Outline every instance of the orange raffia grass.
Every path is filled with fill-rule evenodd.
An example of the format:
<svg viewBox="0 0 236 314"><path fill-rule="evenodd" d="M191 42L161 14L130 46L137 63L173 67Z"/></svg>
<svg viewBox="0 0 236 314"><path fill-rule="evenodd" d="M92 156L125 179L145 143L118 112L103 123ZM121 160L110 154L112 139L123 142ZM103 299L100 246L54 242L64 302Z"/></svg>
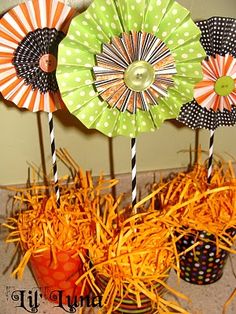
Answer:
<svg viewBox="0 0 236 314"><path fill-rule="evenodd" d="M96 221L96 235L89 248L89 252L93 267L90 267L87 263L87 271L78 279L77 284L86 279L90 284L95 295L101 294L104 309L100 312L109 314L116 310L128 295L134 300L138 307L141 306L141 296L143 295L152 301L153 310L159 313L172 313L171 309L180 313L188 313L178 305L171 301L167 301L163 299L163 292L159 293L154 288L161 284L163 287L176 295L186 299L182 294L174 290L166 284L166 280L172 267L176 268L175 262L178 258L175 247L175 241L178 239L172 233L173 226L159 213L140 213L124 219L118 218L114 211L109 211L100 219L101 213L93 217ZM97 280L100 277L105 278L107 283L105 290L101 290ZM117 296L120 300L120 303L114 303Z"/></svg>
<svg viewBox="0 0 236 314"><path fill-rule="evenodd" d="M153 313L188 313L173 301L168 301L163 298L163 293L155 290L159 284L172 293L186 299L183 295L170 287L166 282L171 268L178 270L179 258L175 245L180 236L175 236L173 220L167 215L163 215L158 211L152 212L142 212L132 216L132 207L121 208L122 195L115 199L107 190L116 184L118 180L106 180L101 176L95 185L89 172L84 173L80 168L71 158L65 150L60 150L59 156L71 169L74 180L66 185L60 185L61 194L59 206L53 195L48 197L46 193L46 187L35 186L19 191L15 197L19 209L13 217L9 218L5 225L10 231L7 242L16 243L23 249L24 255L16 270L12 273L22 278L25 267L33 254L39 254L47 250L51 250L55 266L57 262L56 254L57 250L74 250L81 258L84 264L84 274L77 279L77 284L83 283L84 288L88 282L96 296L101 294L103 307L99 312L109 314L116 310L126 297L131 295L136 304L140 306L143 295L152 302ZM100 275L108 281L105 290L101 291L97 280ZM144 210L142 200L137 206ZM120 304L115 303L116 296L120 299ZM85 251L89 252L88 256L83 255ZM27 208L21 211L22 206Z"/></svg>
<svg viewBox="0 0 236 314"><path fill-rule="evenodd" d="M212 177L210 184L207 183L207 170L204 165L196 164L191 171L178 173L173 179L155 184L153 188L154 192L147 197L151 199L150 210L161 209L163 213L173 220L177 231L183 230L196 233L203 230L215 236L217 247L231 252L236 253L231 247L234 239L229 235L227 231L232 228L236 228L236 181L234 171L231 163L222 163L220 164L215 164ZM160 208L155 208L158 202Z"/></svg>
<svg viewBox="0 0 236 314"><path fill-rule="evenodd" d="M24 270L32 254L36 255L48 250L52 253L53 263L57 265L56 251L61 250L73 250L75 256L79 255L84 263L89 258L83 255L89 247L90 243L94 236L97 227L94 221L93 216L99 205L106 212L109 208L117 206L111 194L102 194L116 184L118 180L106 180L101 176L96 184L94 184L90 172L86 172L85 175L81 169L75 175L73 180L70 184L61 186L61 191L60 204L58 205L54 195L48 197L46 193L46 187L40 186L33 186L26 189L18 190L14 198L15 204L18 208L13 216L8 219L3 225L8 228L10 232L6 240L7 243L15 243L20 246L24 254L20 263L12 274L17 275L18 279L22 278Z"/></svg>

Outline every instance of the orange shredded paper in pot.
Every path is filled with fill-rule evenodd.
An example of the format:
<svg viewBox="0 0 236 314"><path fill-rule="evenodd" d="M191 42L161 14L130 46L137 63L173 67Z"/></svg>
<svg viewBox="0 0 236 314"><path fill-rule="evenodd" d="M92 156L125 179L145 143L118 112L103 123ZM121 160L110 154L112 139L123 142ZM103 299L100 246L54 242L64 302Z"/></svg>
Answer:
<svg viewBox="0 0 236 314"><path fill-rule="evenodd" d="M17 275L21 280L25 268L29 261L32 254L35 255L43 253L45 251L50 250L55 266L57 265L56 251L61 250L65 251L70 250L75 251L74 256L79 255L83 262L89 257L85 256L86 250L94 236L96 227L93 217L93 213L96 212L97 203L101 203L104 208L108 208L114 205L114 199L109 193L102 194L116 184L119 180L105 180L102 175L94 186L90 171L85 173L80 169L76 169L77 171L71 183L60 186L61 190L60 203L56 202L55 195L47 196L47 187L41 186L33 186L29 188L18 190L14 197L15 205L18 209L12 217L8 218L6 223L2 224L10 230L10 232L6 240L7 243L15 243L20 246L24 255L18 267L13 271L12 275Z"/></svg>
<svg viewBox="0 0 236 314"><path fill-rule="evenodd" d="M215 164L211 181L208 185L207 180L207 170L204 165L196 164L191 171L178 173L174 178L154 185L154 192L148 197L151 201L150 210L161 210L163 214L168 216L172 220L175 225L176 230L182 230L196 233L198 231L205 231L215 236L218 247L235 253L235 251L230 249L234 239L230 235L229 230L236 229L236 181L233 169L231 163ZM158 203L158 208L155 207Z"/></svg>
<svg viewBox="0 0 236 314"><path fill-rule="evenodd" d="M166 301L162 296L163 290L167 289L174 294L186 299L185 296L168 286L166 282L171 268L177 269L175 262L178 258L175 243L179 239L173 234L173 225L167 223L164 216L161 216L158 212L152 213L140 213L124 219L124 213L127 209L117 211L111 208L104 216L99 211L95 217L96 223L96 235L89 248L90 258L93 266L91 267L87 262L87 271L78 279L77 284L86 279L90 285L95 295L102 295L102 304L105 306L101 313L112 313L118 309L127 297L140 307L142 298L145 297L150 300L153 309L153 313L171 313L176 311L179 313L188 313L173 301ZM100 279L106 282L102 288L99 283Z"/></svg>
<svg viewBox="0 0 236 314"><path fill-rule="evenodd" d="M55 255L57 250L73 249L81 258L84 264L84 274L78 278L77 283L83 282L90 285L95 295L102 294L102 301L103 307L100 311L107 314L111 313L117 309L125 298L130 295L139 308L143 296L150 300L154 313L188 313L173 301L164 300L161 290L155 288L162 287L178 296L187 299L182 294L172 289L166 282L171 268L178 270L178 256L175 244L178 239L175 234L173 222L168 216L162 215L158 212L139 213L131 216L131 208L121 208L122 195L115 199L107 190L116 184L117 180L106 180L101 176L94 185L90 172L83 173L67 153L60 151L63 161L69 164L76 174L72 183L61 187L60 205L56 203L55 196L48 197L45 192L45 187L35 186L19 191L15 197L20 210L4 224L10 231L7 242L19 244L25 254L13 274L21 278L25 268L32 254L39 254L47 250L51 250L54 264L58 263ZM100 288L97 279L101 276L107 280L105 290ZM89 252L88 256L84 256L84 251ZM120 301L114 302L118 296Z"/></svg>

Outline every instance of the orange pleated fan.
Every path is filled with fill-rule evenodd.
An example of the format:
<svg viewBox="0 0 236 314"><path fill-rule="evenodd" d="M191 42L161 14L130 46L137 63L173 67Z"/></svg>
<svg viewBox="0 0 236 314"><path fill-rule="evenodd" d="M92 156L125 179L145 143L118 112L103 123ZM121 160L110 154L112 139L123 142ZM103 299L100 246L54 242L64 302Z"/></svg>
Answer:
<svg viewBox="0 0 236 314"><path fill-rule="evenodd" d="M66 5L62 2L55 0L33 0L20 4L7 12L0 20L0 91L4 98L11 101L21 108L25 108L34 112L38 111L53 112L64 107L57 83L55 74L57 65L57 49L60 42L65 36L71 20L74 15L75 10Z"/></svg>

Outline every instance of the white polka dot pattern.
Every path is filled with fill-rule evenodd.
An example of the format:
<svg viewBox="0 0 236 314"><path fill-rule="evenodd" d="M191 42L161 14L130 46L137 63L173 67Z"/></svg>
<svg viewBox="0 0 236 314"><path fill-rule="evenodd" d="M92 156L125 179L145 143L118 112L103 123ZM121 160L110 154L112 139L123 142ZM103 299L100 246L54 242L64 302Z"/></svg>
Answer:
<svg viewBox="0 0 236 314"><path fill-rule="evenodd" d="M232 18L224 17L213 17L209 19L197 22L196 24L200 29L202 33L201 42L208 56L209 55L213 55L218 54L223 56L228 53L235 57L236 57L236 49L235 45L236 37L236 19Z"/></svg>
<svg viewBox="0 0 236 314"><path fill-rule="evenodd" d="M223 56L230 55L236 58L236 46L235 42L236 32L236 19L224 17L213 17L207 20L200 21L196 23L202 32L201 38L201 42L208 56L214 56L218 55ZM215 111L211 109L210 110L198 104L198 103L195 99L192 101L182 106L178 120L183 123L192 128L203 128L213 130L221 126L232 126L236 124L236 104L233 104L231 110L219 110Z"/></svg>
<svg viewBox="0 0 236 314"><path fill-rule="evenodd" d="M142 132L153 131L161 125L164 120L174 118L178 115L181 105L193 99L193 85L201 80L201 62L205 56L204 50L200 44L200 32L197 26L191 19L187 10L173 0L94 0L88 9L82 14L73 19L67 37L62 42L59 47L57 78L63 99L69 110L89 128L94 128L109 136L121 135L134 137ZM121 112L116 108L111 107L100 95L101 92L96 90L93 74L93 68L97 66L95 56L101 53L103 45L110 43L115 36L120 36L124 32L128 33L132 31L138 31L150 33L163 41L169 49L171 54L174 58L175 65L178 70L173 77L174 85L168 89L168 95L160 98L157 106L150 106L150 110L144 112L138 109L136 113Z"/></svg>
<svg viewBox="0 0 236 314"><path fill-rule="evenodd" d="M225 109L222 111L216 111L216 112L211 109L209 110L198 105L198 104L194 99L194 101L183 106L181 113L178 120L185 124L189 127L195 129L199 128L203 128L211 130L215 130L217 128L221 126L234 126L236 123L236 107L233 107L231 111Z"/></svg>

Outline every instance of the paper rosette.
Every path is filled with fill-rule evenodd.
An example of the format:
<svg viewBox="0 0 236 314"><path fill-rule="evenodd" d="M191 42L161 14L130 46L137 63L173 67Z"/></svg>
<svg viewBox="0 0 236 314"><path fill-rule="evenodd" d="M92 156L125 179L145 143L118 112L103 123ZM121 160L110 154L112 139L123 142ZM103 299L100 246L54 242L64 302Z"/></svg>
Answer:
<svg viewBox="0 0 236 314"><path fill-rule="evenodd" d="M198 22L197 23L202 33L201 42L207 54L207 58L202 62L203 76L203 80L196 84L194 91L194 100L188 103L182 107L178 120L192 128L205 128L210 130L214 130L218 127L223 126L233 126L236 122L236 41L236 19L224 17L214 17L209 19Z"/></svg>
<svg viewBox="0 0 236 314"><path fill-rule="evenodd" d="M77 10L77 13L82 11L86 9L88 6L93 0L60 0L63 2L67 5ZM22 3L30 0L9 0L5 1L1 1L0 8L0 15L4 13L20 3Z"/></svg>
<svg viewBox="0 0 236 314"><path fill-rule="evenodd" d="M153 131L160 126L165 119L176 117L182 104L193 98L193 85L202 79L201 62L206 55L199 41L200 31L191 19L188 11L176 2L172 0L124 0L95 0L85 12L73 19L67 36L59 46L57 78L63 99L69 110L88 128L94 128L109 136L121 135L135 137L142 132Z"/></svg>
<svg viewBox="0 0 236 314"><path fill-rule="evenodd" d="M57 51L59 42L64 38L74 13L73 9L61 2L56 0L35 0L22 3L7 12L0 20L0 91L4 98L11 101L21 108L26 108L32 111L41 111L52 112L64 106L59 90L55 75L57 64Z"/></svg>

